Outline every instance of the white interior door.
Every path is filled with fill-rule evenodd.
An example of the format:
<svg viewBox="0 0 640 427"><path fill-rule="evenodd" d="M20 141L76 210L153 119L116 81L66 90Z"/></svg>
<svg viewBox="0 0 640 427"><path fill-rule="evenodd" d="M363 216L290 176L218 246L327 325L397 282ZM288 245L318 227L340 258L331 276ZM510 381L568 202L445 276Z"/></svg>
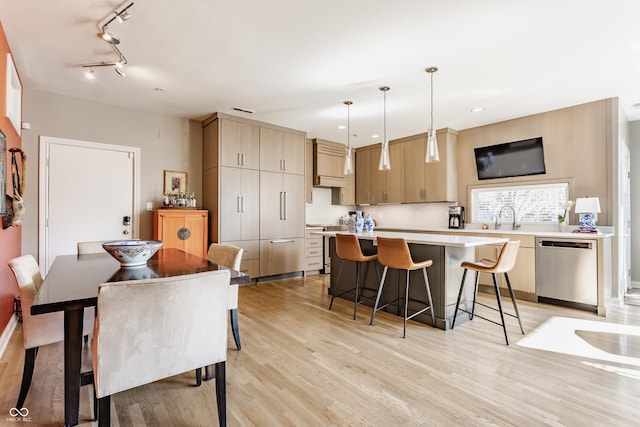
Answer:
<svg viewBox="0 0 640 427"><path fill-rule="evenodd" d="M47 137L40 137L40 181L39 250L41 267L46 275L57 254L75 254L78 241L129 239L139 236L138 217L139 213L138 194L139 158L139 148L95 143ZM124 217L130 217L129 225L125 223Z"/></svg>
<svg viewBox="0 0 640 427"><path fill-rule="evenodd" d="M631 282L631 223L630 200L631 196L630 181L630 150L626 144L621 143L621 166L619 180L620 184L618 213L619 217L618 222L619 234L618 269L619 274L618 289L618 299L621 304L626 293L630 288Z"/></svg>

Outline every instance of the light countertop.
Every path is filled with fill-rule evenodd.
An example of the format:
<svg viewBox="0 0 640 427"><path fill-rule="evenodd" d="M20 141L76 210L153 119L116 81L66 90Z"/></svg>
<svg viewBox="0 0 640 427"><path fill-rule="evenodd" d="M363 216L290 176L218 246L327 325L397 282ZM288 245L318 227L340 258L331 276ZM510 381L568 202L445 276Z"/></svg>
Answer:
<svg viewBox="0 0 640 427"><path fill-rule="evenodd" d="M573 239L605 239L613 237L614 233L610 231L611 227L602 227L601 232L596 234L586 233L574 233L570 231L563 232L548 230L538 230L526 229L511 230L507 225L500 229L484 229L472 227L461 229L455 229L431 227L387 227L381 226L378 228L383 231L418 233L427 233L432 232L459 235L477 234L498 235L525 235L539 237ZM578 227L568 226L571 230Z"/></svg>
<svg viewBox="0 0 640 427"><path fill-rule="evenodd" d="M484 237L455 234L443 234L415 233L400 231L375 231L371 233L360 233L355 235L360 239L369 240L374 240L378 237L399 238L403 238L409 243L441 246L464 247L472 247L493 244L505 243L509 239L498 237ZM333 237L337 234L350 234L345 232L325 231L327 232L317 231L310 234Z"/></svg>

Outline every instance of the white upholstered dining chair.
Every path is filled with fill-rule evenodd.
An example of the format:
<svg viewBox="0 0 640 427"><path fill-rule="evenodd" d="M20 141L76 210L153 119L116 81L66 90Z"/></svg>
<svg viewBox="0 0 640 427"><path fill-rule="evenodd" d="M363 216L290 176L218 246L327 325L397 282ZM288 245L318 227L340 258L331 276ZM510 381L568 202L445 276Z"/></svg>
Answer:
<svg viewBox="0 0 640 427"><path fill-rule="evenodd" d="M35 315L31 315L31 306L43 280L37 261L32 255L23 255L7 262L17 281L22 310L23 332L23 337L25 352L25 357L22 381L16 408L22 409L32 381L36 358L39 347L63 341L64 337L64 312L59 312ZM90 308L84 310L83 334L86 336L93 331L94 309Z"/></svg>
<svg viewBox="0 0 640 427"><path fill-rule="evenodd" d="M227 303L229 290L230 274L228 270L213 271L181 276L106 283L99 285L96 318L92 343L92 355L95 393L98 400L98 421L100 427L110 425L110 395L205 366L215 365L217 407L220 426L226 425L226 403L225 366L227 347Z"/></svg>
<svg viewBox="0 0 640 427"><path fill-rule="evenodd" d="M207 257L209 261L235 270L240 272L243 249L239 247L231 245L212 243L209 248ZM237 311L238 307L238 289L239 285L235 284L230 286L228 306L232 331L237 350L241 349Z"/></svg>
<svg viewBox="0 0 640 427"><path fill-rule="evenodd" d="M103 239L99 241L83 241L77 243L77 253L78 255L98 253L104 253L106 252L102 246L105 241Z"/></svg>

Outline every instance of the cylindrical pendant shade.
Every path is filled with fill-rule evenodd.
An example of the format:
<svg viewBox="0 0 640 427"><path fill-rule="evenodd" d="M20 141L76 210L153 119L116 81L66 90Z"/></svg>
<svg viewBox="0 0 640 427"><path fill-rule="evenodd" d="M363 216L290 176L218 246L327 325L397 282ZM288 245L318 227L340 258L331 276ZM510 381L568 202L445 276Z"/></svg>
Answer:
<svg viewBox="0 0 640 427"><path fill-rule="evenodd" d="M347 149L346 147L346 152L343 175L353 174L352 157L352 151L350 147L348 147Z"/></svg>
<svg viewBox="0 0 640 427"><path fill-rule="evenodd" d="M440 161L439 157L439 153L437 144L436 133L434 129L430 129L428 136L426 151L425 162L428 163L438 162Z"/></svg>
<svg viewBox="0 0 640 427"><path fill-rule="evenodd" d="M388 141L382 143L382 147L380 157L378 170L390 170L391 168L390 159L389 154Z"/></svg>

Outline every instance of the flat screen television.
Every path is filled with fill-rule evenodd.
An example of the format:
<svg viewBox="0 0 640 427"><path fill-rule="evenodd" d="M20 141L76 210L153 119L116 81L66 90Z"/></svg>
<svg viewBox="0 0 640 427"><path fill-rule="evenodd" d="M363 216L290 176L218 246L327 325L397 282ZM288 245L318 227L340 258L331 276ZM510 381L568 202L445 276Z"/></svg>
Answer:
<svg viewBox="0 0 640 427"><path fill-rule="evenodd" d="M542 137L538 137L529 139L482 147L474 148L478 180L523 176L541 174L546 174Z"/></svg>

